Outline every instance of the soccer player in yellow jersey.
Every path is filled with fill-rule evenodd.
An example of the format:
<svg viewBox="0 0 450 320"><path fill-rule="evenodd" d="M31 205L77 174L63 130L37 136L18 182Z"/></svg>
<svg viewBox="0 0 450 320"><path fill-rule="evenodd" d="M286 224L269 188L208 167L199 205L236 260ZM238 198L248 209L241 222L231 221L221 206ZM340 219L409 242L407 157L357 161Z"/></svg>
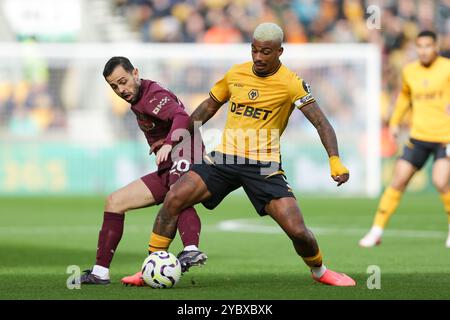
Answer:
<svg viewBox="0 0 450 320"><path fill-rule="evenodd" d="M281 159L279 147L279 138L286 126L291 112L296 108L300 109L317 130L329 157L332 177L339 186L349 180L349 172L339 160L338 146L334 130L314 99L308 84L281 63L283 32L278 25L271 23L262 23L254 30L252 45L252 62L233 66L225 75L210 91L210 97L201 103L191 116L191 124L198 122L205 123L228 101L227 120L221 145L213 152L205 156L203 163L194 165L189 172L182 176L165 197L164 205L157 215L149 245L166 251L175 235L178 216L182 209L201 202L208 209L214 208L232 191L242 186L259 215L270 215L286 233L292 241L296 251L311 269L313 279L325 284L339 286L354 286L356 282L347 275L328 270L322 262L322 255L313 233L306 227L301 213L291 188L287 182L281 167Z"/></svg>
<svg viewBox="0 0 450 320"><path fill-rule="evenodd" d="M398 133L398 127L402 117L408 109L412 109L412 116L409 139L406 143L403 154L396 162L392 182L382 195L371 230L359 243L361 247L370 247L380 244L383 231L398 205L402 195L410 180L416 172L422 168L431 154L434 158L432 173L432 180L441 197L448 216L449 230L446 247L450 248L450 187L449 183L450 171L450 59L439 56L436 34L431 31L422 31L416 39L416 46L419 60L404 67L402 75L402 88L397 100L395 109L390 121L390 130L395 137Z"/></svg>

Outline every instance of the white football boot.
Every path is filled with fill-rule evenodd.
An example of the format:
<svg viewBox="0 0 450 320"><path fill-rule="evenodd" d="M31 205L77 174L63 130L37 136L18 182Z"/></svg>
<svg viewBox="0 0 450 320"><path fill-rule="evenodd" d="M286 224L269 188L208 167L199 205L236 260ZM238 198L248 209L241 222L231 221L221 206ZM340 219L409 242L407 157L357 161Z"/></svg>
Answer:
<svg viewBox="0 0 450 320"><path fill-rule="evenodd" d="M380 244L381 242L381 237L383 233L383 228L382 228L378 226L373 226L369 232L359 241L359 245L362 247L373 247Z"/></svg>

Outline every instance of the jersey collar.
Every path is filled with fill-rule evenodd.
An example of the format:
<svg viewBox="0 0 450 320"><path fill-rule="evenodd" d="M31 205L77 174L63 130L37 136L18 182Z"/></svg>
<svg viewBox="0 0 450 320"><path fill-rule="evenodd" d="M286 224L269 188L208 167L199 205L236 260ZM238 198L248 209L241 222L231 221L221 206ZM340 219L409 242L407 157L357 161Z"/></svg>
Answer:
<svg viewBox="0 0 450 320"><path fill-rule="evenodd" d="M261 75L257 74L255 70L254 69L254 65L252 65L252 70L253 74L257 76L257 77L264 78L268 77L275 74L281 67L282 65L282 63L280 62L276 69L272 72L268 74L264 75Z"/></svg>

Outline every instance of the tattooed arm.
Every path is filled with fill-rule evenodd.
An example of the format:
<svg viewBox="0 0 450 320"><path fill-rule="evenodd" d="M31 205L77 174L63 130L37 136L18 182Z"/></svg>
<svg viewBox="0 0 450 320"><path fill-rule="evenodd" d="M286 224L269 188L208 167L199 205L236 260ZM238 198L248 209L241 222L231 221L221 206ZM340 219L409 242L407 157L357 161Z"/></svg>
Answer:
<svg viewBox="0 0 450 320"><path fill-rule="evenodd" d="M192 133L194 127L194 123L197 122L201 122L202 125L208 121L211 117L213 117L222 105L223 104L216 101L210 97L209 97L203 101L195 110L191 115L190 118L190 122L189 129Z"/></svg>
<svg viewBox="0 0 450 320"><path fill-rule="evenodd" d="M348 181L349 177L349 170L340 162L336 135L333 128L324 114L316 102L314 102L301 108L301 110L306 117L314 126L318 132L322 143L328 153L331 170L331 175L334 181L338 182L338 186Z"/></svg>
<svg viewBox="0 0 450 320"><path fill-rule="evenodd" d="M333 128L324 114L316 102L310 103L312 104L307 105L300 109L309 121L314 125L327 152L329 157L334 156L339 156L337 141L337 139Z"/></svg>

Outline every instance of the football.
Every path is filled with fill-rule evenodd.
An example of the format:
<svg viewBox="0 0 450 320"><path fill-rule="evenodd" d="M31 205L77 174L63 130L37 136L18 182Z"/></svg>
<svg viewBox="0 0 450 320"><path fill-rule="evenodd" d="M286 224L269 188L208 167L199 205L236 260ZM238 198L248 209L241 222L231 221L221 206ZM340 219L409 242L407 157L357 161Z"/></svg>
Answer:
<svg viewBox="0 0 450 320"><path fill-rule="evenodd" d="M142 275L144 282L153 288L171 288L177 284L181 277L181 265L177 258L172 253L163 251L158 251L149 255L144 261L142 267Z"/></svg>

